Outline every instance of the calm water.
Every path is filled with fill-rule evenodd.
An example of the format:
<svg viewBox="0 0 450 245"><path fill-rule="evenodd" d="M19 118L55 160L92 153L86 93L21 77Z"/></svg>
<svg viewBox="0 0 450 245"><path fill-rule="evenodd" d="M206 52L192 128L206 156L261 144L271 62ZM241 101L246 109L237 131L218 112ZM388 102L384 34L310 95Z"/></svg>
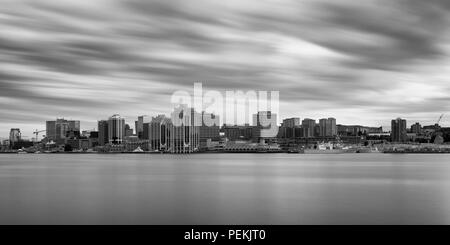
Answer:
<svg viewBox="0 0 450 245"><path fill-rule="evenodd" d="M18 155L0 154L0 224L450 224L450 155L400 155L366 154L331 155L262 154L211 154L179 155L62 155L56 154L44 155L28 154Z"/></svg>

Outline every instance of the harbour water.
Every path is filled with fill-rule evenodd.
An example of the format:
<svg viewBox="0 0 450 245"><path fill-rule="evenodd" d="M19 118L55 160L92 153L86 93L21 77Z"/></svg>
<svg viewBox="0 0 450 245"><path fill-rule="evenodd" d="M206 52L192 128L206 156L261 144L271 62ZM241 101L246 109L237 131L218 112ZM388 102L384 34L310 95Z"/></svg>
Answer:
<svg viewBox="0 0 450 245"><path fill-rule="evenodd" d="M308 224L450 224L450 154L351 154L329 155L279 154L202 154L182 155L130 154L0 154L0 224Z"/></svg>

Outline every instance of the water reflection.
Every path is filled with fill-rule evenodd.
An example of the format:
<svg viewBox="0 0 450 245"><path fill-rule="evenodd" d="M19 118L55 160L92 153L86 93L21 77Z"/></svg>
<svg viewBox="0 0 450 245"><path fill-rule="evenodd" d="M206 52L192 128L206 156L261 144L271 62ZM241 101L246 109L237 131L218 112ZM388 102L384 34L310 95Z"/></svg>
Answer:
<svg viewBox="0 0 450 245"><path fill-rule="evenodd" d="M396 155L370 154L346 155L236 154L156 155L0 155L0 223L5 224L450 224L450 169L448 165L450 155Z"/></svg>

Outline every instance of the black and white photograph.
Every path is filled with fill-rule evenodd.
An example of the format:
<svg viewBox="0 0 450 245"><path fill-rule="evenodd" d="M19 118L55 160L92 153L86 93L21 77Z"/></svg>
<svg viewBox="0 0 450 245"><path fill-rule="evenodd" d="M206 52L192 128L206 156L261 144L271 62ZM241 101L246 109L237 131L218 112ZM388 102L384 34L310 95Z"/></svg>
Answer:
<svg viewBox="0 0 450 245"><path fill-rule="evenodd" d="M0 225L75 226L182 226L182 232L175 235L181 241L203 240L212 243L241 240L256 242L271 238L270 226L383 226L450 225L450 0L223 0L57 0L0 0ZM240 229L214 232L214 226L249 226L248 230ZM266 226L268 230L251 227Z"/></svg>

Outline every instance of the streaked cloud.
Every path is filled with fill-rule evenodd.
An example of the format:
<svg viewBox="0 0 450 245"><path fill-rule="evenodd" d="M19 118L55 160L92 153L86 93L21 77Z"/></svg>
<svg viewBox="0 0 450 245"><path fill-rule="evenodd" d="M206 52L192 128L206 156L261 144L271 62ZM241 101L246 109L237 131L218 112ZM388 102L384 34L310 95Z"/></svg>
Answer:
<svg viewBox="0 0 450 245"><path fill-rule="evenodd" d="M249 0L213 1L209 0L129 1L96 0L92 1L32 1L2 0L0 12L0 135L6 136L10 128L19 126L31 137L31 130L44 128L44 121L62 116L82 120L82 128L89 129L95 128L95 121L119 112L128 118L130 123L139 115L169 112L170 93L181 88L191 89L194 82L201 81L206 89L233 90L280 90L281 116L317 117L332 116L338 118L338 123L357 123L371 125L388 125L391 118L400 116L431 124L442 113L449 112L450 42L450 3L444 0L421 1L417 0L339 1L309 0L299 1Z"/></svg>

